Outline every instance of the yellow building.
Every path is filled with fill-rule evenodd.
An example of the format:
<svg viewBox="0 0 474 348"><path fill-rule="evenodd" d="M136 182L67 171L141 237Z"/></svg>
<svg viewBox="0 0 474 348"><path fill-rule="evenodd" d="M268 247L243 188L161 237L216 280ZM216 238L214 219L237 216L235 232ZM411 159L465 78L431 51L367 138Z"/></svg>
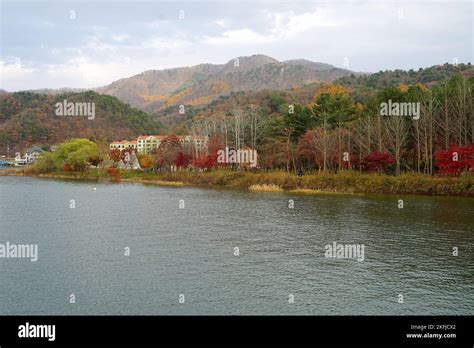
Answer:
<svg viewBox="0 0 474 348"><path fill-rule="evenodd" d="M148 154L159 147L161 143L167 136L159 135L141 135L135 140L130 141L126 140L119 141L115 141L110 144L110 149L116 149L123 150L128 148L132 148L136 149L138 153L146 153ZM183 147L189 147L195 150L199 153L207 147L208 140L208 136L200 136L185 135L181 136L177 136L177 137L183 145Z"/></svg>
<svg viewBox="0 0 474 348"><path fill-rule="evenodd" d="M116 149L121 150L123 150L131 148L136 150L137 148L137 141L135 140L127 141L129 140L124 140L120 141L113 141L110 145L110 150Z"/></svg>
<svg viewBox="0 0 474 348"><path fill-rule="evenodd" d="M154 135L142 135L144 136L139 136L137 139L137 151L141 153L151 153L154 149L158 148L161 142L165 137L166 136Z"/></svg>

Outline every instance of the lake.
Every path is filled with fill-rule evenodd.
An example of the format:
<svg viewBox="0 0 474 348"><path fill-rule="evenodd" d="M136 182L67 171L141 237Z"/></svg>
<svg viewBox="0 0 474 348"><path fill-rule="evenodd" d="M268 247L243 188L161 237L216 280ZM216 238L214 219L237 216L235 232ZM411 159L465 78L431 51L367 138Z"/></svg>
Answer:
<svg viewBox="0 0 474 348"><path fill-rule="evenodd" d="M0 258L0 314L93 314L192 315L220 314L349 315L474 315L474 198L379 195L293 195L286 193L254 193L241 191L194 188L170 188L130 183L119 184L53 180L19 177L0 177L0 243L38 245L38 260L34 262L27 258ZM364 259L326 257L326 246L334 243L363 245ZM403 209L399 208L399 200L403 200Z"/></svg>

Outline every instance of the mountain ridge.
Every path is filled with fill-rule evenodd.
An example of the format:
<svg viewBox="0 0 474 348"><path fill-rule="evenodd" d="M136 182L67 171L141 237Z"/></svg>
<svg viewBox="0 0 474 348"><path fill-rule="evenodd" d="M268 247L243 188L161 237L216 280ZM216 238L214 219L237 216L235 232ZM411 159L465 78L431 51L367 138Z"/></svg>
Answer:
<svg viewBox="0 0 474 348"><path fill-rule="evenodd" d="M94 89L98 92L115 96L124 101L149 113L157 113L167 108L179 105L204 105L221 96L240 91L255 91L267 89L283 90L316 82L328 82L344 76L359 74L349 70L338 68L329 64L309 61L305 59L295 59L284 61L279 61L274 58L260 54L249 56L242 56L234 58L223 64L217 64L205 63L192 66L157 70L148 70L136 75L114 81L110 84Z"/></svg>

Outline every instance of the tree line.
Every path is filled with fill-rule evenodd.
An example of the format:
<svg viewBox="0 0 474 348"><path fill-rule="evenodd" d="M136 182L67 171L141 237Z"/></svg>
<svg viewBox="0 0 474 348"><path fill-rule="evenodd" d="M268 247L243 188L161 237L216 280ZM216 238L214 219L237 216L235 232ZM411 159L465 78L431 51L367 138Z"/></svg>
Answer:
<svg viewBox="0 0 474 348"><path fill-rule="evenodd" d="M432 175L436 173L457 174L474 170L474 78L457 75L442 83L429 86L419 83L411 85L404 84L373 90L347 86L337 83L324 84L317 88L309 103L299 104L285 98L284 94L275 92L249 102L233 98L227 100L226 107L218 109L205 117L194 117L190 120L186 132L196 136L209 136L209 141L205 150L197 150L191 143L185 145L174 135L170 135L150 154L137 154L141 167L146 170L168 170L176 168L207 170L220 167L243 168L248 170L248 166L217 163L217 151L225 148L238 149L256 149L258 154L258 167L262 170L281 170L297 173L305 172L374 171L398 175L405 172L414 172ZM47 169L84 170L92 163L99 164L107 155L88 143L86 147L75 138L70 145L61 147L68 150L66 155L61 151L42 163ZM419 106L419 113L415 117L408 115L388 115L382 111L382 104L410 104ZM125 156L125 151L112 150L107 156L116 163Z"/></svg>
<svg viewBox="0 0 474 348"><path fill-rule="evenodd" d="M474 168L472 143L474 145L474 78L457 75L442 83L428 86L419 83L412 85L402 84L373 91L347 87L341 84L324 84L316 92L308 106L290 103L277 93L270 95L264 108L259 104L249 104L235 103L230 110L218 112L209 117L193 119L190 128L193 134L210 136L219 147L242 148L246 146L258 150L260 168L268 170L279 169L290 171L315 171L336 172L341 170L382 171L398 175L403 172L415 172L433 175L436 171L457 173ZM380 105L389 102L394 103L413 103L419 106L419 118L383 115Z"/></svg>

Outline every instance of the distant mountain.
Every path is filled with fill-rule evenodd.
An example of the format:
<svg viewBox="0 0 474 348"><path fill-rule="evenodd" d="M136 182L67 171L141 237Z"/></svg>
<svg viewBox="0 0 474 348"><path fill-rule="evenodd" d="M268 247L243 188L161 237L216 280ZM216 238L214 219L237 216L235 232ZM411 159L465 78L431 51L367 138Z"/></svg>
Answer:
<svg viewBox="0 0 474 348"><path fill-rule="evenodd" d="M30 92L20 92L0 94L0 153L6 153L7 143L11 150L23 150L31 145L56 144L68 139L76 137L83 137L98 141L105 144L111 140L135 137L140 134L156 134L161 127L160 123L154 120L146 113L120 101L116 97L99 94L93 91L88 91L79 93L67 93L55 95L48 95ZM58 102L63 103L65 99L68 102L95 103L95 119L89 119L85 116L57 116L55 106Z"/></svg>
<svg viewBox="0 0 474 348"><path fill-rule="evenodd" d="M158 113L169 108L179 105L204 105L221 96L240 91L283 90L298 86L302 86L316 82L331 81L344 76L356 74L348 70L342 69L323 63L317 63L302 59L291 60L280 62L273 58L263 55L255 55L246 57L238 57L225 64L203 64L190 67L147 71L138 75L116 81L109 85L96 89L97 92L112 95L134 106L151 113Z"/></svg>
<svg viewBox="0 0 474 348"><path fill-rule="evenodd" d="M289 60L282 62L288 65L300 65L312 70L319 71L326 71L330 70L334 68L332 65L324 63L318 63L314 62L304 59L292 59L294 60Z"/></svg>

